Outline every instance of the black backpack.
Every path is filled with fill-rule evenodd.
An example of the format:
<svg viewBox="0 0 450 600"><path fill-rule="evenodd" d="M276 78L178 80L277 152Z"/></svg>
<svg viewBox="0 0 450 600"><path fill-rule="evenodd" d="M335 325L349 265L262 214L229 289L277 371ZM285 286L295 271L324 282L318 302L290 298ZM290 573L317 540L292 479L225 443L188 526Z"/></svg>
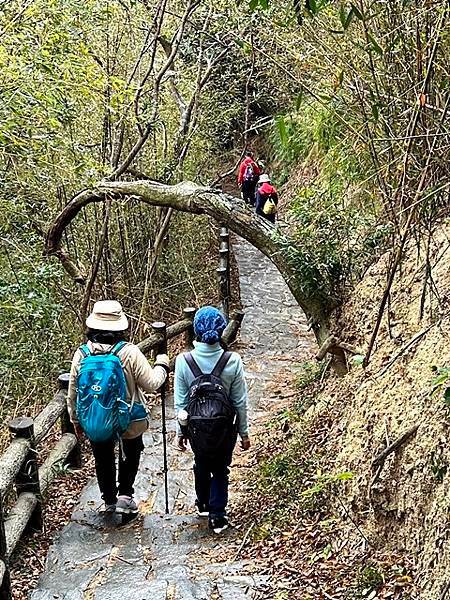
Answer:
<svg viewBox="0 0 450 600"><path fill-rule="evenodd" d="M187 431L187 436L194 454L211 456L221 456L231 451L235 445L237 436L236 411L231 402L220 378L222 372L231 356L231 352L224 352L210 374L205 374L200 370L191 353L184 355L186 361L194 377L189 389L189 402L186 408L189 417Z"/></svg>

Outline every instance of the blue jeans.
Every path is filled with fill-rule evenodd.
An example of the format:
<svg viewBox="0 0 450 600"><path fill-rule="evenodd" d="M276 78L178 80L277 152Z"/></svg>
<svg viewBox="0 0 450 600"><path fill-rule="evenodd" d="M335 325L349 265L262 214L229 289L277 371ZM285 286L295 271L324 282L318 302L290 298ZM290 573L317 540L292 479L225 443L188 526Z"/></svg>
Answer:
<svg viewBox="0 0 450 600"><path fill-rule="evenodd" d="M229 452L226 456L218 458L201 456L195 456L194 472L195 480L195 487L198 504L207 506L211 517L224 516L226 513L226 508L228 501L228 483L229 467L233 455Z"/></svg>

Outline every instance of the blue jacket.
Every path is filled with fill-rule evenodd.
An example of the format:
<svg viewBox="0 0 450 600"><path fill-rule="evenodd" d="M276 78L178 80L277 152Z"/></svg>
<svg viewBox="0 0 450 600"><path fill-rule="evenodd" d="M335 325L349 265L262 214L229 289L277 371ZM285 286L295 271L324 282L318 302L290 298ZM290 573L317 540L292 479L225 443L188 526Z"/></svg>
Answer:
<svg viewBox="0 0 450 600"><path fill-rule="evenodd" d="M237 412L238 418L238 431L241 436L248 435L247 402L247 388L244 376L244 370L242 360L238 353L233 352L222 373L221 379L231 401ZM189 387L194 377L186 361L183 353L177 357L175 365L174 396L174 401L176 412L186 407L188 403ZM212 372L223 351L219 343L213 344L208 344L200 342L194 342L194 348L192 354L201 371L207 374Z"/></svg>

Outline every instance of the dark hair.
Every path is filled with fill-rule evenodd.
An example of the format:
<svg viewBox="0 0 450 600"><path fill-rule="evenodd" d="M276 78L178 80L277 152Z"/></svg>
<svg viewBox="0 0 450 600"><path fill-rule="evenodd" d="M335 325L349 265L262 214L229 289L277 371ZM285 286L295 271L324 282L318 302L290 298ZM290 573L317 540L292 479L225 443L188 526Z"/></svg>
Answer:
<svg viewBox="0 0 450 600"><path fill-rule="evenodd" d="M127 340L128 336L128 330L116 331L111 331L99 330L87 328L86 333L87 340L88 340L94 343L99 343L112 345L118 342L123 340Z"/></svg>
<svg viewBox="0 0 450 600"><path fill-rule="evenodd" d="M253 158L254 154L251 150L246 150L245 153L246 156Z"/></svg>

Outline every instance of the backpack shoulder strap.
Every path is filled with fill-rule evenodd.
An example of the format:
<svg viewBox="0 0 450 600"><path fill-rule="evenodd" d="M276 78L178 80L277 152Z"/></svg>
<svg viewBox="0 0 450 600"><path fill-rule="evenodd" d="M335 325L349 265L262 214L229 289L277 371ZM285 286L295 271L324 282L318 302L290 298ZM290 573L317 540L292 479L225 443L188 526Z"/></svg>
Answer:
<svg viewBox="0 0 450 600"><path fill-rule="evenodd" d="M194 359L192 355L192 353L188 352L190 353L185 354L184 357L191 371L195 378L199 377L204 374L203 373L198 366Z"/></svg>
<svg viewBox="0 0 450 600"><path fill-rule="evenodd" d="M111 348L111 349L109 353L117 356L118 354L127 343L126 341L122 340L118 342Z"/></svg>
<svg viewBox="0 0 450 600"><path fill-rule="evenodd" d="M226 351L224 351L215 366L211 374L219 379L221 375L223 370L228 362L231 356L232 352Z"/></svg>
<svg viewBox="0 0 450 600"><path fill-rule="evenodd" d="M82 358L85 358L91 354L91 353L87 344L84 344L79 347L79 351L81 352L82 356Z"/></svg>

